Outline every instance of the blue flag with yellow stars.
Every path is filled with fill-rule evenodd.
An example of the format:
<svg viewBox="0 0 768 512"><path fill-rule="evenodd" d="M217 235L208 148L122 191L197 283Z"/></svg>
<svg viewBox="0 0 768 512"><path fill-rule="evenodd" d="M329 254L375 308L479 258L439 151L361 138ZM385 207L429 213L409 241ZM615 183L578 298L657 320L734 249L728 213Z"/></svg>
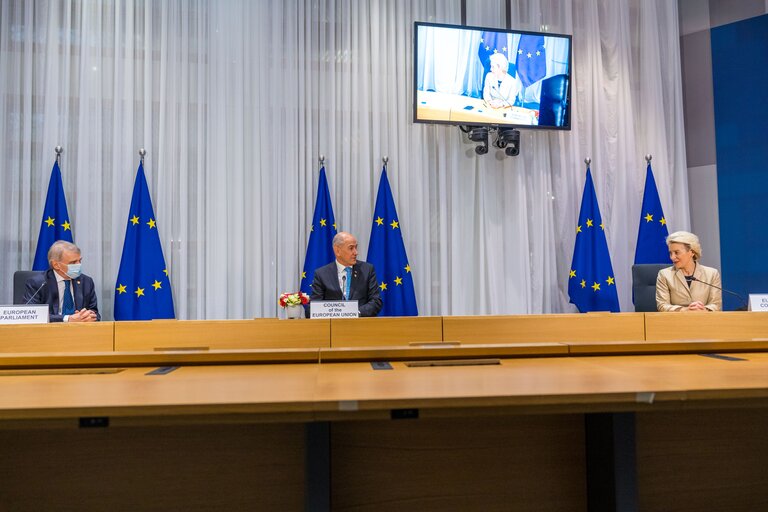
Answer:
<svg viewBox="0 0 768 512"><path fill-rule="evenodd" d="M490 70L490 56L496 53L501 53L508 58L508 50L507 46L508 38L507 33L502 32L482 31L480 43L478 50L478 56L486 69L486 70Z"/></svg>
<svg viewBox="0 0 768 512"><path fill-rule="evenodd" d="M524 87L527 87L541 79L546 75L546 54L544 46L544 37L537 35L522 35L519 41L517 53L516 64L518 75Z"/></svg>
<svg viewBox="0 0 768 512"><path fill-rule="evenodd" d="M576 305L580 312L601 311L620 312L620 306L606 238L590 169L587 168L586 181L576 231L576 237L568 288L570 302Z"/></svg>
<svg viewBox="0 0 768 512"><path fill-rule="evenodd" d="M72 231L65 198L61 173L58 162L55 162L53 166L46 198L32 271L43 271L49 268L47 253L50 247L55 241L62 240L73 242Z"/></svg>
<svg viewBox="0 0 768 512"><path fill-rule="evenodd" d="M647 168L644 194L642 203L640 221L634 263L637 264L670 263L669 253L666 239L669 234L660 199L650 163L648 163Z"/></svg>
<svg viewBox="0 0 768 512"><path fill-rule="evenodd" d="M116 285L114 308L114 320L142 320L175 318L174 308L169 274L164 258L156 220L142 163L140 163L137 174L130 207L123 250Z"/></svg>
<svg viewBox="0 0 768 512"><path fill-rule="evenodd" d="M332 241L337 232L325 169L324 165L320 171L317 195L314 212L301 279L300 290L308 295L311 295L311 287L315 270L335 260Z"/></svg>
<svg viewBox="0 0 768 512"><path fill-rule="evenodd" d="M479 91L481 98L485 82L485 78L491 69L490 56L496 53L500 53L509 59L508 44L508 38L506 33L498 32L482 31L480 43L478 50L478 56L484 69L482 80Z"/></svg>
<svg viewBox="0 0 768 512"><path fill-rule="evenodd" d="M412 275L405 248L396 208L385 168L382 172L373 217L372 228L366 261L374 266L379 283L383 306L379 316L417 316L418 312Z"/></svg>

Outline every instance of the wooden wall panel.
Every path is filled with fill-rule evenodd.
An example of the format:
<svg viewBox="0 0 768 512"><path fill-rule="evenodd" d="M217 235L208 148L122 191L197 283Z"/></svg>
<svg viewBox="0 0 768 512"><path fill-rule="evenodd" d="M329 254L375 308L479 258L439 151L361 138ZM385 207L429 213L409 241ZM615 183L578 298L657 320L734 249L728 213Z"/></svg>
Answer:
<svg viewBox="0 0 768 512"><path fill-rule="evenodd" d="M377 511L437 511L456 510L575 511L586 510L586 490L583 415L553 415L549 416L484 417L416 420L339 422L331 424L332 500L334 510Z"/></svg>
<svg viewBox="0 0 768 512"><path fill-rule="evenodd" d="M768 409L721 409L717 410L685 410L672 412L638 413L636 419L637 462L639 511L673 510L679 512L768 510L768 474L765 470L768 459L768 437L765 430L768 425Z"/></svg>
<svg viewBox="0 0 768 512"><path fill-rule="evenodd" d="M57 510L62 511L102 510L117 511L162 510L208 511L213 510L301 510L304 505L304 426L300 424L277 425L261 424L257 425L221 425L35 430L0 430L0 509L19 511Z"/></svg>

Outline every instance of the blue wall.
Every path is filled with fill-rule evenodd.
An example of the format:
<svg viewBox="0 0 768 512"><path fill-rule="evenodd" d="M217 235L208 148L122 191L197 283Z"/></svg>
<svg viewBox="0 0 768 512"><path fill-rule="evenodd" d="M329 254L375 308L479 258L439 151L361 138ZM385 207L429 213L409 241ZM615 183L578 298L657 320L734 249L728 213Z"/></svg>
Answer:
<svg viewBox="0 0 768 512"><path fill-rule="evenodd" d="M740 294L768 292L768 14L711 29L711 37L717 164L717 172L723 287ZM738 299L724 294L725 309L737 309L740 304Z"/></svg>

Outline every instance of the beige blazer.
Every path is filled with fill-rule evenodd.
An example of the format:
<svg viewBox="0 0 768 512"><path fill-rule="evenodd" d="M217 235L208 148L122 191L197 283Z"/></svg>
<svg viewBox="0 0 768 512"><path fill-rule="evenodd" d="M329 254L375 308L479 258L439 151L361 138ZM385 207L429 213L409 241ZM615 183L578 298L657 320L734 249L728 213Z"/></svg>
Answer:
<svg viewBox="0 0 768 512"><path fill-rule="evenodd" d="M656 302L658 311L679 311L693 302L698 301L702 302L709 311L722 311L722 292L718 289L703 283L709 283L718 287L722 287L720 274L716 269L697 264L693 277L703 282L694 281L689 288L682 271L678 271L672 266L659 271L656 284Z"/></svg>

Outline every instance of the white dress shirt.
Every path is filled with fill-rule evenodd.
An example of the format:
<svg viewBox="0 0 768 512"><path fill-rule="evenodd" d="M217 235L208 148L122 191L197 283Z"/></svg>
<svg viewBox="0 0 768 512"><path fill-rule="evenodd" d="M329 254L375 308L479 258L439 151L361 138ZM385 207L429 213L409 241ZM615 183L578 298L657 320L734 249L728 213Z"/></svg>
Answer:
<svg viewBox="0 0 768 512"><path fill-rule="evenodd" d="M336 261L337 271L337 275L340 289L343 296L345 291L345 285L343 277L346 275L346 267L341 264L337 259ZM344 297L346 301L350 297ZM350 290L351 288L351 282L350 283ZM349 278L351 280L351 274Z"/></svg>
<svg viewBox="0 0 768 512"><path fill-rule="evenodd" d="M65 284L66 279L59 275L55 270L54 272L57 282L59 298L58 300L59 312L63 314L63 306L64 294L66 289ZM74 292L72 283L70 281L70 294L73 299L73 305L74 303ZM70 315L67 315L62 317L63 322L67 322Z"/></svg>

